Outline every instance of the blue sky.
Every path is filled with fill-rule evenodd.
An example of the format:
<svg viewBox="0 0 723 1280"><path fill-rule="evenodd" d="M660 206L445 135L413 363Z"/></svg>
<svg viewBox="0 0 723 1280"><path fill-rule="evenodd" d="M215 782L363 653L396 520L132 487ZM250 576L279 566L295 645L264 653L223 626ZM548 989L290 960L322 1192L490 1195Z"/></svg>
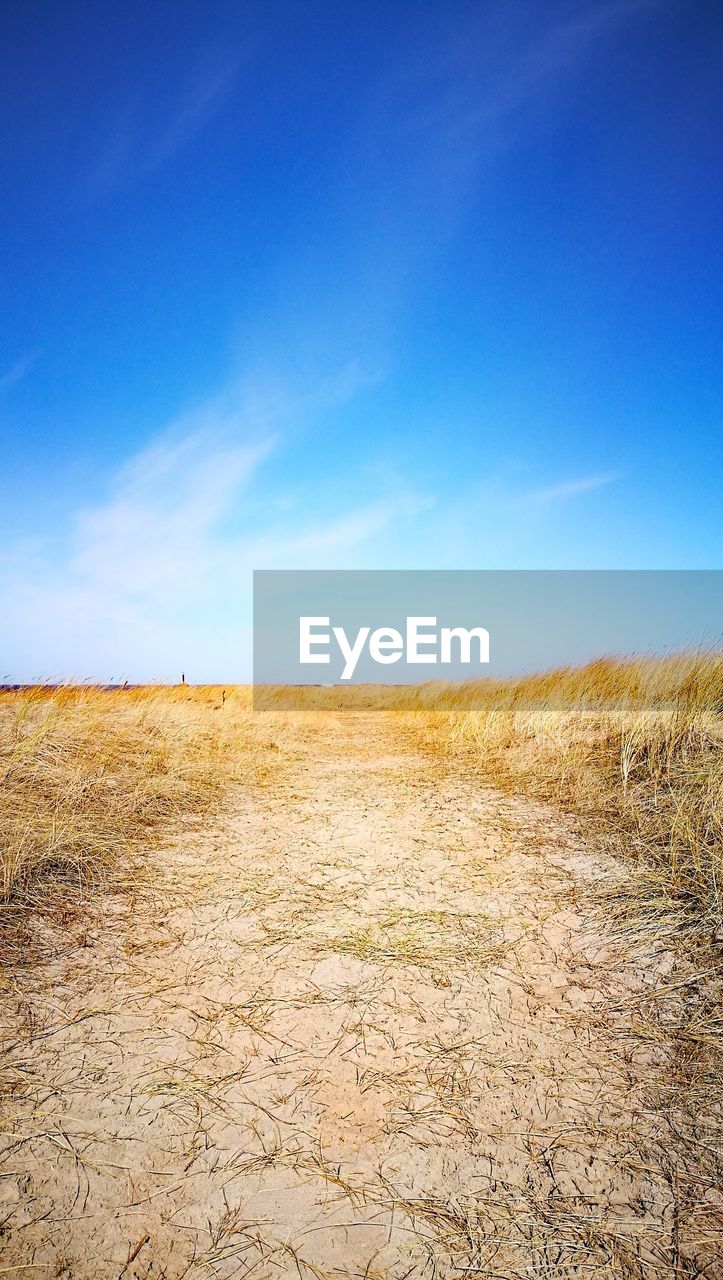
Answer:
<svg viewBox="0 0 723 1280"><path fill-rule="evenodd" d="M700 568L721 566L721 171L723 16L718 0L548 0L268 2L172 0L146 4L5 0L0 15L2 198L0 205L0 433L0 607L4 624L0 677L95 677L231 679L248 676L251 568Z"/></svg>

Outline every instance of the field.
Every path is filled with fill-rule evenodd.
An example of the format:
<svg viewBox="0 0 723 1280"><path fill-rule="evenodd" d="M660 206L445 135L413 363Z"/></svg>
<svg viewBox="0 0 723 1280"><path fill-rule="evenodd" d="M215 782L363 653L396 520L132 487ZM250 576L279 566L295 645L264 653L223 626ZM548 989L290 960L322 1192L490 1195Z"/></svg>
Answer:
<svg viewBox="0 0 723 1280"><path fill-rule="evenodd" d="M369 1280L460 1277L723 1277L723 988L723 658L704 654L593 665L506 684L384 692L377 708L338 709L333 690L295 698L327 705L253 713L249 690L236 688L32 689L0 693L0 979L3 989L0 1041L0 1274L78 1277L365 1277Z"/></svg>

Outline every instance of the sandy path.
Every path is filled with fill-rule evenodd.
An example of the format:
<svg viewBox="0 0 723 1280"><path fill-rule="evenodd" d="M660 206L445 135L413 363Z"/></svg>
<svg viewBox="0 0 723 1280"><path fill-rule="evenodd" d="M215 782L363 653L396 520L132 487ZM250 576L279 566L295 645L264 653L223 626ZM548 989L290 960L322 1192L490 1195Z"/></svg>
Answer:
<svg viewBox="0 0 723 1280"><path fill-rule="evenodd" d="M189 835L160 857L153 902L109 901L85 948L21 978L4 999L5 1041L15 1045L0 1061L6 1136L0 1170L1 1275L136 1278L361 1276L373 1280L413 1278L714 1275L716 1268L680 1270L701 1248L682 1229L663 1122L646 1099L665 1067L665 1052L633 1031L634 996L664 973L671 957L612 940L580 908L593 881L611 871L544 807L504 797L403 748L383 714L304 720L284 731L273 777L240 793L220 829ZM274 738L273 721L258 730Z"/></svg>

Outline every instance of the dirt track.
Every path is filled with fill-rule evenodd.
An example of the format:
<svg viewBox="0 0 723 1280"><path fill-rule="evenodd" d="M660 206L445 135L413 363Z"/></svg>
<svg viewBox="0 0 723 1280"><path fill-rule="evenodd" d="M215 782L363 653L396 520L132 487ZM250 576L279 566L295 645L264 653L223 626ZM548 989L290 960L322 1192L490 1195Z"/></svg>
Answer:
<svg viewBox="0 0 723 1280"><path fill-rule="evenodd" d="M633 1012L647 989L664 981L672 957L607 933L588 905L595 882L615 874L613 865L583 848L572 826L542 806L504 796L404 746L384 714L318 719L312 714L285 731L272 776L239 793L219 828L189 832L160 855L153 894L109 898L81 948L22 975L4 995L4 1043L13 1046L0 1060L6 1151L0 1163L1 1274L115 1280L119 1277L365 1277L369 1280L415 1278L717 1275L705 1214L684 1220L666 1125L650 1101L667 1072L665 1044L637 1033ZM259 719L259 733L274 738L273 721Z"/></svg>

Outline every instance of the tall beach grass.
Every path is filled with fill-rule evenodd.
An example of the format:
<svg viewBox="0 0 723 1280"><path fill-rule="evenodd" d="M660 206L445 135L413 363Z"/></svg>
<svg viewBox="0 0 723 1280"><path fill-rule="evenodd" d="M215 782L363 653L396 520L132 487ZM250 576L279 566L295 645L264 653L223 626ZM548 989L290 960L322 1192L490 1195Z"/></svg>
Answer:
<svg viewBox="0 0 723 1280"><path fill-rule="evenodd" d="M219 800L240 761L251 757L237 748L248 737L249 699L244 692L235 691L226 699L219 689L181 687L114 689L87 687L31 688L0 692L0 906L20 900L27 906L44 906L50 884L62 883L82 890L130 872L132 865L182 817L202 813Z"/></svg>
<svg viewBox="0 0 723 1280"><path fill-rule="evenodd" d="M577 668L563 668L519 679L452 686L426 685L400 695L399 709L427 747L462 758L483 776L507 788L523 790L582 816L588 830L645 862L664 890L689 906L717 934L723 924L723 652L715 651L656 658L602 659Z"/></svg>
<svg viewBox="0 0 723 1280"><path fill-rule="evenodd" d="M559 804L584 818L588 830L645 863L662 888L688 906L714 932L723 930L723 657L720 651L658 658L609 659L514 680L447 686L435 683L404 689L349 690L349 733L355 733L353 708L376 707L427 749L448 755L480 778ZM60 881L84 888L123 874L182 817L202 814L220 803L228 784L257 771L263 752L265 716L254 715L248 688L156 687L111 690L85 686L0 691L0 906L20 899L28 905L44 903L49 884ZM317 707L335 710L341 699L336 689L293 690L279 695L279 706ZM283 719L298 713L271 716L283 748Z"/></svg>

